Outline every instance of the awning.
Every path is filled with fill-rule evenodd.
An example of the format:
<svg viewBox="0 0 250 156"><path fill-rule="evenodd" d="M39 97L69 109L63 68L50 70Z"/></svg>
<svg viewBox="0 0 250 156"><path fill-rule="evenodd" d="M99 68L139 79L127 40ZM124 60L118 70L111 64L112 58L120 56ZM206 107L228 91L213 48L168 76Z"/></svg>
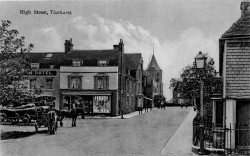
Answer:
<svg viewBox="0 0 250 156"><path fill-rule="evenodd" d="M103 95L110 96L111 94L111 92L109 91L62 91L61 94L64 95L70 95L74 96L75 94L75 96L80 95Z"/></svg>

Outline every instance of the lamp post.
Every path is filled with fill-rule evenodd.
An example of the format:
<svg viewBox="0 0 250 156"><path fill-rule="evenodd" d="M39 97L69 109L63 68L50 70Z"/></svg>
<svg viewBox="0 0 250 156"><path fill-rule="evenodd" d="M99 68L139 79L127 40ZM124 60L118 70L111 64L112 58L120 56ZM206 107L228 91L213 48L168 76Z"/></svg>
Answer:
<svg viewBox="0 0 250 156"><path fill-rule="evenodd" d="M123 106L124 108L123 98L121 98L121 108L120 106L121 112L121 119L124 119L123 114ZM122 89L121 91L121 97L123 97L123 95L124 91Z"/></svg>
<svg viewBox="0 0 250 156"><path fill-rule="evenodd" d="M200 155L205 154L204 141L204 136L203 138L204 132L204 112L203 95L204 82L201 75L200 78L200 114L201 118L200 125L199 124L200 132L199 130L200 134L199 133L200 137L200 151L199 153ZM200 50L198 54L195 58L195 68L198 70L203 71L206 65L206 61L207 57L203 54L202 53Z"/></svg>

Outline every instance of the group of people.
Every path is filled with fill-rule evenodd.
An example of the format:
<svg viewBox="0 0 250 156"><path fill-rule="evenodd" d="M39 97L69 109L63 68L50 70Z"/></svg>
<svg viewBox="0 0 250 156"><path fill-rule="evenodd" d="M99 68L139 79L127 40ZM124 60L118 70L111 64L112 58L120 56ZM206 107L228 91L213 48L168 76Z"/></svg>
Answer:
<svg viewBox="0 0 250 156"><path fill-rule="evenodd" d="M149 105L151 104L145 103L144 106L138 106L139 115L141 115L143 111L144 108L145 112L153 111L152 110L152 106Z"/></svg>

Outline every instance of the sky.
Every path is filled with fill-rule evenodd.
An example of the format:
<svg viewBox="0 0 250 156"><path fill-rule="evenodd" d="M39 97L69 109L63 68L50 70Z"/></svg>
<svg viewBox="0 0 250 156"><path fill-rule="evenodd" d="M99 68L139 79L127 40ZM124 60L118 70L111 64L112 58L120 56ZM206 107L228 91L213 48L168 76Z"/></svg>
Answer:
<svg viewBox="0 0 250 156"><path fill-rule="evenodd" d="M169 88L169 82L171 78L178 78L184 67L193 63L195 57L199 51L206 53L215 60L215 65L218 70L218 59L219 55L218 44L219 37L240 17L240 6L241 0L142 0L87 0L77 1L73 0L37 1L10 1L6 2L0 0L0 19L3 20L7 19L12 21L12 27L18 30L20 34L26 37L26 43L33 43L34 47L33 52L63 52L64 48L64 40L73 38L74 49L112 49L114 44L118 44L121 38L124 42L125 53L142 53L145 70L152 56L153 52L163 72L164 95L169 101L172 97L172 92ZM33 14L29 15L20 14L20 10L37 10L50 12L52 10L71 11L72 15L37 15Z"/></svg>

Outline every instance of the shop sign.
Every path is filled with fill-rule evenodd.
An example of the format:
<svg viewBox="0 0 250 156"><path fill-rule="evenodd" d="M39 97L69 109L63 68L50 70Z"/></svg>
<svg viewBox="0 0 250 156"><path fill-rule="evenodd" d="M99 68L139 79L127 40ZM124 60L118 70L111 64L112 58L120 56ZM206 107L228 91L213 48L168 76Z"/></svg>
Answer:
<svg viewBox="0 0 250 156"><path fill-rule="evenodd" d="M50 70L48 71L44 71L46 70L41 71L37 70L38 71L33 71L29 72L28 76L29 75L34 76L56 76L57 72L57 71Z"/></svg>
<svg viewBox="0 0 250 156"><path fill-rule="evenodd" d="M96 113L110 113L111 111L111 100L110 96L94 96L93 108L93 112Z"/></svg>

